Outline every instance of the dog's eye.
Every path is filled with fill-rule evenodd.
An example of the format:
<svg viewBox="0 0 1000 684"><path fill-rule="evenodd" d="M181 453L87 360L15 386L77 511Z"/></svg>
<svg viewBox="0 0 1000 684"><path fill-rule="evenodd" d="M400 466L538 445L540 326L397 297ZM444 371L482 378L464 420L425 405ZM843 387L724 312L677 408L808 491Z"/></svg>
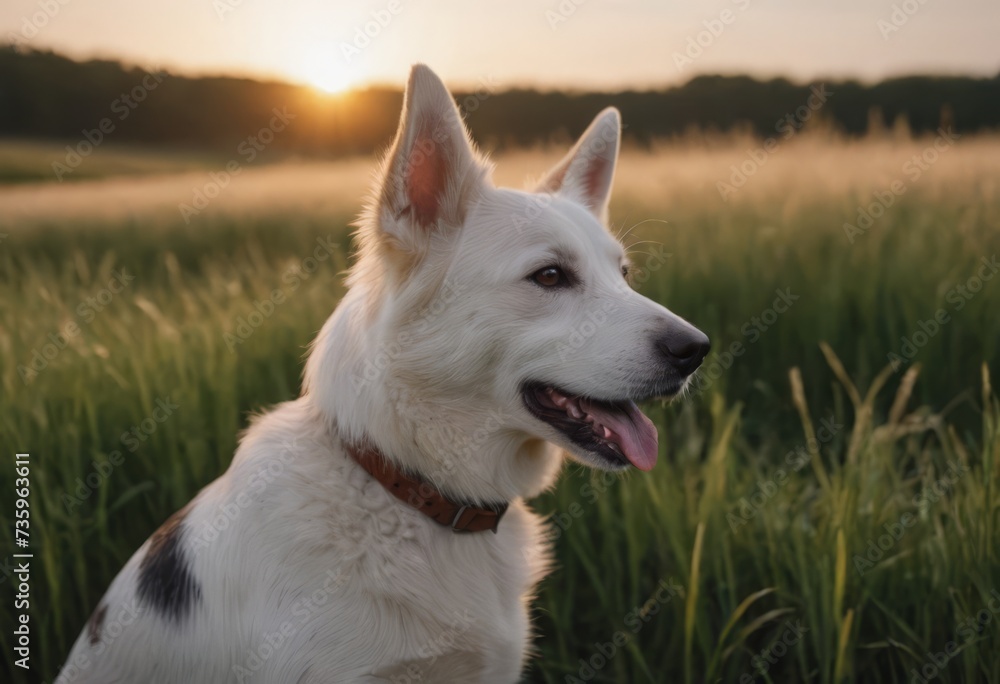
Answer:
<svg viewBox="0 0 1000 684"><path fill-rule="evenodd" d="M621 270L623 276L627 281L629 278L629 273L630 273L628 265L622 265Z"/></svg>
<svg viewBox="0 0 1000 684"><path fill-rule="evenodd" d="M535 272L530 278L535 283L543 287L550 288L568 285L568 279L562 269L557 266L547 266Z"/></svg>

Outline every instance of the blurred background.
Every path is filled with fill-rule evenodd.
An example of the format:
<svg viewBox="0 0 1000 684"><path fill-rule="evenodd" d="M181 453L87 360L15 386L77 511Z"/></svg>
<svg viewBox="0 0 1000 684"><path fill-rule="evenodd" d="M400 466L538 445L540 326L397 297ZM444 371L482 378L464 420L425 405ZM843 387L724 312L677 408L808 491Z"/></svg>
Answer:
<svg viewBox="0 0 1000 684"><path fill-rule="evenodd" d="M4 666L17 682L51 681L109 581L148 535L226 467L251 412L297 396L305 348L343 294L342 274L352 261L351 229L397 123L409 65L424 61L447 81L475 139L496 164L495 181L519 188L553 164L599 111L612 104L622 111L624 143L610 216L636 264L635 287L710 333L714 348L685 402L644 407L660 426L661 461L653 473L611 477L574 467L532 506L551 518L558 564L535 601L536 653L526 682L1000 682L999 410L992 382L1000 365L1000 41L1000 7L992 0L800 3L789 0L479 2L196 0L151 5L117 0L7 0L0 14L0 443L32 454L32 671L17 669L10 635L18 613L6 598L0 606ZM10 595L14 468L3 468L0 585ZM334 245L330 259L313 259L317 245Z"/></svg>

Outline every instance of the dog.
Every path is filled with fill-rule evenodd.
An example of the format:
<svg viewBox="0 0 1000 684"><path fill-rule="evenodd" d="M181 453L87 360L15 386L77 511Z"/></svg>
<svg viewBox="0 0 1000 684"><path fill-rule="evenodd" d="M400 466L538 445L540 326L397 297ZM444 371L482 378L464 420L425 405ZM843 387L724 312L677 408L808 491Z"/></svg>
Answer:
<svg viewBox="0 0 1000 684"><path fill-rule="evenodd" d="M627 254L607 226L608 205L620 144L620 114L612 107L601 112L566 156L528 192L494 187L489 164L475 151L451 94L429 67L416 65L408 79L399 129L381 168L380 181L357 226L357 258L348 276L348 291L318 334L305 365L302 396L253 419L228 470L157 530L114 579L68 656L57 682L329 684L333 682L517 682L530 651L529 604L550 563L546 525L524 503L553 484L565 459L610 471L653 469L658 453L657 430L635 402L678 395L709 350L709 339L695 327L629 287Z"/></svg>

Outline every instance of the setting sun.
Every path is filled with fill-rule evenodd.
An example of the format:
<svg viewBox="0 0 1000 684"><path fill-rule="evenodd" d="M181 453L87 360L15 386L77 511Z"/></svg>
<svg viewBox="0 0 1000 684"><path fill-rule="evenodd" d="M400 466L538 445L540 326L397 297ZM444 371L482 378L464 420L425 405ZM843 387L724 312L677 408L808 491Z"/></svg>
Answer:
<svg viewBox="0 0 1000 684"><path fill-rule="evenodd" d="M322 92L329 94L341 93L356 85L359 81L359 75L345 65L332 42L328 45L315 45L305 51L290 71L292 77L309 85Z"/></svg>

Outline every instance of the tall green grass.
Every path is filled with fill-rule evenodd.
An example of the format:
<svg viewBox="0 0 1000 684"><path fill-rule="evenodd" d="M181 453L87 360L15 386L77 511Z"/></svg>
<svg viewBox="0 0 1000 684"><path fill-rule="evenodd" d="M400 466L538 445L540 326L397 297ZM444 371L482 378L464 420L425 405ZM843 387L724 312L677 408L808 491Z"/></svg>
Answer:
<svg viewBox="0 0 1000 684"><path fill-rule="evenodd" d="M867 234L849 244L841 225L854 214L857 198L832 194L807 200L661 206L647 198L614 207L619 227L649 215L670 220L638 226L629 236L645 292L710 333L720 372L684 402L647 408L661 429L662 459L653 473L613 477L571 466L556 490L534 501L535 509L552 515L557 566L536 601L537 651L526 681L667 682L907 682L954 640L960 650L941 667L943 681L1000 681L1000 613L990 612L991 591L1000 591L997 477L1000 415L988 374L1000 366L1000 276L955 311L947 293L974 274L981 259L1000 252L1000 199L978 186L954 197L906 196ZM339 274L348 264L347 207L343 216L264 216L241 220L205 214L189 226L150 218L110 225L75 223L15 227L0 245L0 443L32 453L33 643L38 679L50 679L111 578L143 540L168 516L227 466L248 413L296 395L305 347L344 292ZM941 307L952 316L906 366L887 371L888 357ZM82 329L37 375L24 382L17 369L71 320ZM278 287L287 296L240 345L226 336ZM752 342L742 326L770 308L779 289L800 297ZM77 309L114 279L117 270L135 278L86 322ZM338 242L343 248L307 276L302 270L318 239ZM861 559L904 515L909 524L869 568ZM116 454L120 462L89 493L80 486ZM178 406L163 422L150 421L159 398ZM963 621L985 609L990 619L969 637ZM10 635L13 615L6 599L0 606L0 630ZM664 245L666 261L647 260L648 240ZM746 349L727 366L721 353L736 341ZM0 488L12 491L13 467L0 469ZM11 525L2 526L0 545L12 549ZM144 441L122 437L136 425ZM0 659L12 670L12 653L6 648Z"/></svg>

